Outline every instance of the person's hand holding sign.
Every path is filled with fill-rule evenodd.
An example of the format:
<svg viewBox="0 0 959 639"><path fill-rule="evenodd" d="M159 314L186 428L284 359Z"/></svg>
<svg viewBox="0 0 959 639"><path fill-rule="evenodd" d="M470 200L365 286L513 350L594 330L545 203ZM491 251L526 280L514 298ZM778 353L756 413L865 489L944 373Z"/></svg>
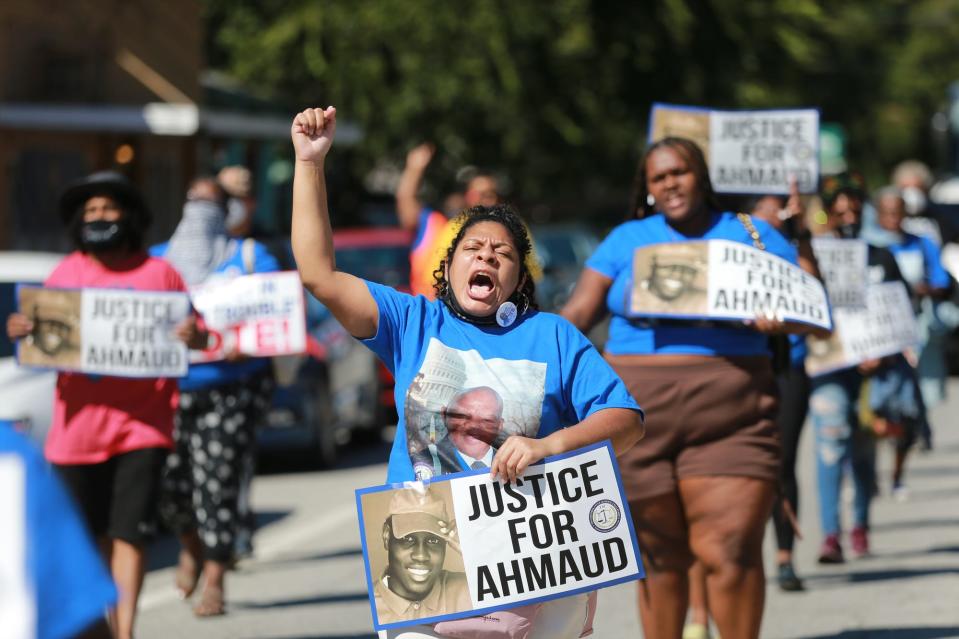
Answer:
<svg viewBox="0 0 959 639"><path fill-rule="evenodd" d="M7 323L7 335L10 340L16 340L28 336L32 331L34 326L32 321L25 315L21 313L12 313L8 316Z"/></svg>
<svg viewBox="0 0 959 639"><path fill-rule="evenodd" d="M523 474L529 465L546 457L561 452L557 450L551 450L548 443L549 438L535 439L515 435L507 438L494 456L491 468L491 476L512 483Z"/></svg>
<svg viewBox="0 0 959 639"><path fill-rule="evenodd" d="M207 347L209 334L199 326L196 315L190 315L176 327L175 331L176 337L186 344L188 348L195 350L201 350Z"/></svg>
<svg viewBox="0 0 959 639"><path fill-rule="evenodd" d="M756 318L752 320L744 320L745 325L761 333L768 335L774 335L788 333L787 325L781 316L771 311L761 314L757 314Z"/></svg>
<svg viewBox="0 0 959 639"><path fill-rule="evenodd" d="M550 456L557 455L600 441L609 440L616 454L621 454L633 446L645 433L644 419L641 414L628 409L618 408L608 408L591 414L577 424L560 429L543 438L535 439L514 435L508 437L495 454L491 468L491 476L512 483L525 472L529 465Z"/></svg>
<svg viewBox="0 0 959 639"><path fill-rule="evenodd" d="M795 220L798 226L804 228L805 224L803 218L803 208L797 180L795 176L790 176L789 181L789 195L784 207L779 211L779 218L784 221Z"/></svg>

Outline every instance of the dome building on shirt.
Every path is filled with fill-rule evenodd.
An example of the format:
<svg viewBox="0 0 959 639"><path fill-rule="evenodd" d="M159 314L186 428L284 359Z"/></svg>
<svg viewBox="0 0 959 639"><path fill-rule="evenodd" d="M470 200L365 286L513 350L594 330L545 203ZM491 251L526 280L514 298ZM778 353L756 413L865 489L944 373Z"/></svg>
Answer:
<svg viewBox="0 0 959 639"><path fill-rule="evenodd" d="M419 450L427 444L436 442L445 436L445 425L442 419L442 413L455 394L465 388L467 377L466 364L462 357L453 348L430 349L420 370L409 387L404 408L411 452Z"/></svg>

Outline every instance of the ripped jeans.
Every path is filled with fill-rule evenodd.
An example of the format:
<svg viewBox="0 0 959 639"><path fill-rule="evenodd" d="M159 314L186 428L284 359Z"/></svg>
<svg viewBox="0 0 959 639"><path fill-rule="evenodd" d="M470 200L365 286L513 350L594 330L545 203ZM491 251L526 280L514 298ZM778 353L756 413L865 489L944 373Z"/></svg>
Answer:
<svg viewBox="0 0 959 639"><path fill-rule="evenodd" d="M815 431L815 444L821 527L824 536L840 533L840 492L846 468L851 468L854 491L853 525L868 528L870 505L875 475L875 448L872 436L860 428L858 414L860 394L864 377L853 367L813 378L809 407L809 412Z"/></svg>

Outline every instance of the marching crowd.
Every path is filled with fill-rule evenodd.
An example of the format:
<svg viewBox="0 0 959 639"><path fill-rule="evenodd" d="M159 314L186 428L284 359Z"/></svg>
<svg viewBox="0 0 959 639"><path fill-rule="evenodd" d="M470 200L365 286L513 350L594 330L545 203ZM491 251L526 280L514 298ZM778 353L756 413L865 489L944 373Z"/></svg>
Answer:
<svg viewBox="0 0 959 639"><path fill-rule="evenodd" d="M331 107L297 113L291 131L295 157L291 243L303 286L393 372L399 420L385 480L393 484L481 467L510 483L538 460L608 439L615 450L646 571L637 598L645 638L706 639L711 621L726 639L759 637L766 592L761 539L771 516L777 540L775 579L784 592L805 589L792 557L798 514L797 449L808 416L815 440L822 564L870 553L870 503L879 491L907 500L908 454L935 444L927 411L943 400L947 372L943 342L959 322L954 281L942 260L959 237L949 210L928 197L933 176L919 162L904 162L893 172L891 185L871 192L855 171L822 177L817 196L765 196L732 203L714 192L704 152L691 140L669 136L651 144L640 159L625 221L612 229L584 266L571 297L557 315L539 311L535 288L543 273L522 213L504 202L495 174L479 173L435 210L418 199L435 148L425 144L410 151L396 194L398 223L412 232L410 295L336 270L323 166L335 138L336 110ZM59 371L53 419L43 452L54 473L8 431L0 428L0 449L24 459L28 504L24 530L39 550L28 557L37 603L18 609L40 636L133 636L147 543L161 521L182 543L174 585L200 618L226 613L225 577L235 557L251 551L252 519L247 493L253 476L255 429L267 408L273 384L268 360L236 352L220 361L192 364L186 378L128 378ZM735 322L644 317L630 306L638 247L724 239L771 253L822 279L814 239L821 236L865 241L868 283L902 282L921 331L916 348L810 376L804 366L809 350L829 332L785 321L773 312ZM69 186L61 196L59 217L76 247L45 282L48 287L188 292L195 285L280 269L274 257L248 234L252 199L248 171L232 167L190 183L177 228L167 243L144 246L151 213L137 188L116 172L98 172ZM427 617L458 588L445 571L429 569L452 540L441 504L401 500L382 532L390 563L374 584L377 610L402 621ZM406 628L404 637L579 637L590 633L593 615L602 613L602 593L592 592L483 616ZM455 393L441 399L422 392L432 367L451 358L461 362L464 377ZM193 312L175 331L190 349L205 349L209 335L203 317ZM32 339L35 319L17 312L6 318L10 340ZM877 476L876 446L888 440L896 452L892 477ZM844 527L840 491L847 473L855 487L851 524ZM583 335L608 318L608 336L601 352ZM52 608L55 592L72 591L70 607ZM424 566L409 575L395 567L401 560ZM57 546L71 554L69 563L46 554ZM523 379L522 389L496 380ZM510 414L533 416L512 424Z"/></svg>

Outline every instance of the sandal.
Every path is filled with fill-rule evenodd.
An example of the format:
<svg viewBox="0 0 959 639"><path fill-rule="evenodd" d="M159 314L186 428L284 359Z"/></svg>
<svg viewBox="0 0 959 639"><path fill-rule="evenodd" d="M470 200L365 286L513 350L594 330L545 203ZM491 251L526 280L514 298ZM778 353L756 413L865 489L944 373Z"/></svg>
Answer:
<svg viewBox="0 0 959 639"><path fill-rule="evenodd" d="M223 590L216 587L208 586L203 589L200 600L193 610L195 616L201 618L206 617L219 616L225 614L225 610Z"/></svg>
<svg viewBox="0 0 959 639"><path fill-rule="evenodd" d="M181 550L178 563L174 577L175 586L178 592L180 600L189 598L193 593L198 585L200 574L200 568L199 563L187 550Z"/></svg>

